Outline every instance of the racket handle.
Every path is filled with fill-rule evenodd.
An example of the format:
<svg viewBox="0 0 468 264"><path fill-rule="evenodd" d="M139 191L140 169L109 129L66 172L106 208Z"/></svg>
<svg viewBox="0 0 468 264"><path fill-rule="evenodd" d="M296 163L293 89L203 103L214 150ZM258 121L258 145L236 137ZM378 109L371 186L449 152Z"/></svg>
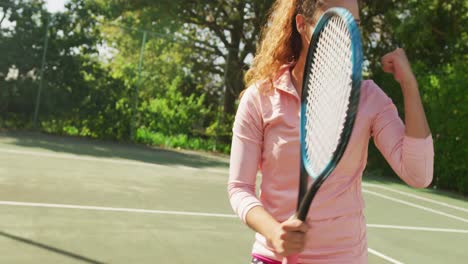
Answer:
<svg viewBox="0 0 468 264"><path fill-rule="evenodd" d="M285 258L283 258L282 264L297 264L298 262L298 256L296 253L295 255L291 255Z"/></svg>

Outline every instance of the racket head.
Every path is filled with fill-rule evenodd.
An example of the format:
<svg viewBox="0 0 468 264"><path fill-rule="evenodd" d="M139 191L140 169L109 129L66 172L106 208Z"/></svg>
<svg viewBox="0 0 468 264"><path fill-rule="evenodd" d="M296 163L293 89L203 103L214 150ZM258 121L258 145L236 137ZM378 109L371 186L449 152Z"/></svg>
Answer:
<svg viewBox="0 0 468 264"><path fill-rule="evenodd" d="M362 48L360 32L352 14L344 8L331 8L326 11L319 20L314 30L309 48L305 66L301 102L300 136L301 140L301 163L304 170L315 180L328 177L340 160L349 141L353 128L359 100L362 75Z"/></svg>

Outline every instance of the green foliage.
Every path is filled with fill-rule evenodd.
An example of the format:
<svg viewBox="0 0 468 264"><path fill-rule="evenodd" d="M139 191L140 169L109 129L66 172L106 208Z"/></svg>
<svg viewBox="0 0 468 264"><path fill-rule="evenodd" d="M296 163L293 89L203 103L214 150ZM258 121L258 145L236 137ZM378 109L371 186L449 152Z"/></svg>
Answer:
<svg viewBox="0 0 468 264"><path fill-rule="evenodd" d="M34 100L37 93L37 70L41 65L41 58L43 47L46 20L45 11L39 1L19 1L16 3L9 1L0 5L0 16L2 17L0 26L0 50L5 51L0 53L0 111L4 119L16 112L15 118L24 117L26 113L32 113L34 110Z"/></svg>
<svg viewBox="0 0 468 264"><path fill-rule="evenodd" d="M242 78L244 70L248 67L247 63L248 57L256 50L256 43L270 7L274 0L234 0L229 2L217 0L184 1L180 0L161 0L157 1L141 0L136 1L116 0L109 1L98 1L108 19L117 19L125 25L137 26L146 29L150 28L157 33L163 33L168 36L174 36L173 40L182 43L189 52L186 57L190 59L190 70L196 69L202 76L211 76L211 83L215 80L223 80L221 85L210 85L212 95L217 94L223 94L223 110L225 114L231 115L235 113L235 102L239 94L244 88ZM211 102L210 97L206 101Z"/></svg>
<svg viewBox="0 0 468 264"><path fill-rule="evenodd" d="M468 123L465 121L468 120L468 93L466 93L466 85L468 82L468 66L466 62L468 57L465 55L451 63L445 65L435 73L425 75L421 74L419 81L425 92L422 99L427 107L427 113L431 127L434 140L435 152L436 152L434 173L435 177L434 185L440 188L450 189L454 189L464 193L468 193L468 181L465 175L468 170L468 164L464 160L468 155L468 144L467 139ZM414 71L422 73L430 72L427 66L423 65L418 65Z"/></svg>
<svg viewBox="0 0 468 264"><path fill-rule="evenodd" d="M218 114L213 122L206 129L206 135L212 137L216 138L221 142L225 143L226 144L230 144L232 139L232 125L234 122L235 115L224 115L223 116L221 108L214 112Z"/></svg>
<svg viewBox="0 0 468 264"><path fill-rule="evenodd" d="M191 135L193 130L197 128L203 127L204 119L209 109L206 109L203 103L205 98L203 95L198 97L194 94L185 97L178 88L184 83L180 76L175 78L162 97L152 98L143 102L139 110L141 117L138 123L152 130L168 135L180 133Z"/></svg>
<svg viewBox="0 0 468 264"><path fill-rule="evenodd" d="M140 127L137 131L136 136L136 140L141 143L151 145L163 147L177 148L192 149L197 150L212 151L216 151L227 154L230 152L230 148L229 144L225 144L218 142L214 139L193 138L189 137L185 134L180 134L169 136L163 134L159 132L153 132L144 127Z"/></svg>

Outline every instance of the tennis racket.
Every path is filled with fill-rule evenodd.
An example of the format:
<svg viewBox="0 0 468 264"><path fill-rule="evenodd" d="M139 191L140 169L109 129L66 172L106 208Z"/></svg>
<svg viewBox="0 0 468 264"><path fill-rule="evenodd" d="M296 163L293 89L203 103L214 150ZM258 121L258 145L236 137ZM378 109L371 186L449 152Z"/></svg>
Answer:
<svg viewBox="0 0 468 264"><path fill-rule="evenodd" d="M314 30L305 65L301 99L300 130L300 154L301 158L300 181L298 200L298 206L296 216L300 221L305 221L311 204L319 189L337 165L344 153L352 132L359 101L362 72L362 49L360 32L352 14L344 8L331 8L324 13L319 20ZM298 256L294 255L285 259L288 264L297 263ZM307 189L309 175L313 180L313 184Z"/></svg>

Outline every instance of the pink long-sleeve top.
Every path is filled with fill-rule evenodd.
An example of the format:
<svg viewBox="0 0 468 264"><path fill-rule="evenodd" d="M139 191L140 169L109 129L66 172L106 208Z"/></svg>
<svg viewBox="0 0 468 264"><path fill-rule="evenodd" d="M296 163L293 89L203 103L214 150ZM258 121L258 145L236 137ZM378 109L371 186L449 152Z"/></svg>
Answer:
<svg viewBox="0 0 468 264"><path fill-rule="evenodd" d="M427 187L432 180L433 168L433 144L431 135L424 139L412 138L405 135L405 125L399 117L395 106L390 98L370 79L362 83L359 106L353 132L349 144L339 164L318 192L311 206L307 220L309 227L306 249L300 254L300 263L367 263L367 241L365 219L363 215L364 202L361 190L362 174L366 166L369 140L372 136L377 147L396 173L409 185L415 187ZM234 210L244 222L250 209L256 206L261 206L280 222L285 221L294 214L297 201L299 181L299 148L300 98L291 81L291 65L281 67L271 89L269 81L249 87L241 99L234 123L228 189L231 204ZM257 233L252 253L258 254L278 260L283 259L274 252L264 237ZM258 197L256 193L256 182L258 169L262 174Z"/></svg>

